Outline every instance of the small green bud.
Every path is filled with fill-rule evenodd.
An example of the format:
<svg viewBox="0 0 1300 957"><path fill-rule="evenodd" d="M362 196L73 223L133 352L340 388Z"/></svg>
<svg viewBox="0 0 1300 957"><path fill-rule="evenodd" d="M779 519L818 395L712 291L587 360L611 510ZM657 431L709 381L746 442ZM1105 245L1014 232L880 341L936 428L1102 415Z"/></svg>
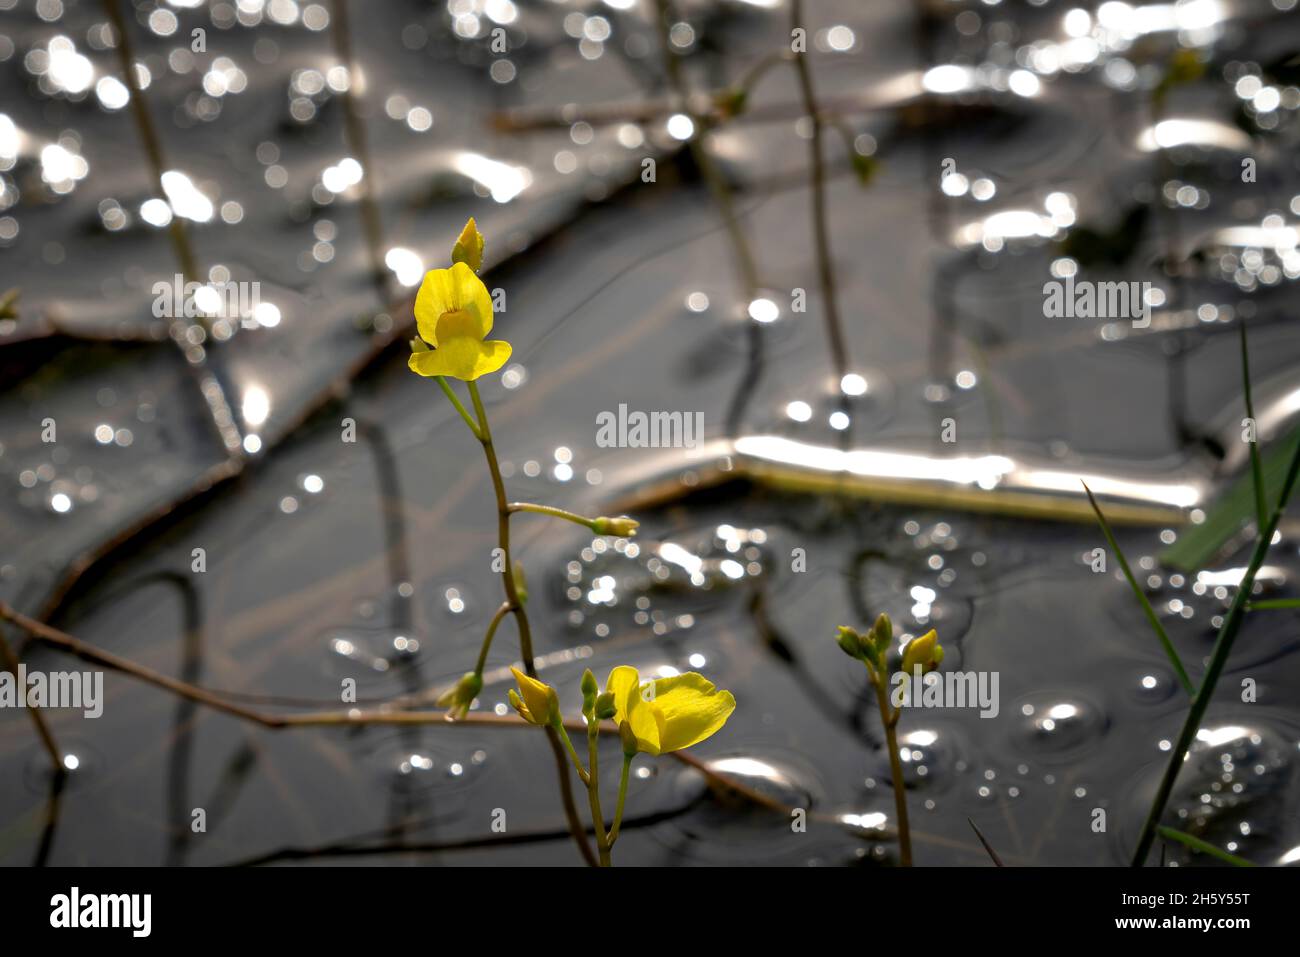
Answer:
<svg viewBox="0 0 1300 957"><path fill-rule="evenodd" d="M602 516L595 519L592 524L592 530L599 535L606 535L618 537L630 537L634 536L639 525L637 521L625 516L611 518Z"/></svg>
<svg viewBox="0 0 1300 957"><path fill-rule="evenodd" d="M847 626L838 626L837 642L842 650L848 655L856 659L861 659L863 655L860 642L860 636L851 628Z"/></svg>
<svg viewBox="0 0 1300 957"><path fill-rule="evenodd" d="M936 633L932 628L929 632L911 641L904 651L901 668L903 672L910 675L916 667L920 666L924 674L937 669L942 660L944 652L942 648L938 643Z"/></svg>
<svg viewBox="0 0 1300 957"><path fill-rule="evenodd" d="M872 655L883 662L890 651L893 636L891 620L887 614L881 612L868 635L872 646Z"/></svg>
<svg viewBox="0 0 1300 957"><path fill-rule="evenodd" d="M585 669L581 681L581 689L583 696L583 713L590 716L594 710L596 700L599 690L596 680L590 669Z"/></svg>
<svg viewBox="0 0 1300 957"><path fill-rule="evenodd" d="M606 720L614 717L617 711L617 709L613 692L602 692L596 699L594 709L594 713L597 720Z"/></svg>

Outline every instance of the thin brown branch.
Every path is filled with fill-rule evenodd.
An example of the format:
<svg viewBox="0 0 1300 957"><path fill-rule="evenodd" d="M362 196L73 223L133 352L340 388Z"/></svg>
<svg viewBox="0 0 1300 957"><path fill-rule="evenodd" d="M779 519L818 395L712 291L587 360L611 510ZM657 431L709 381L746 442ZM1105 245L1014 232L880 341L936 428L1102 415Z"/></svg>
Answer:
<svg viewBox="0 0 1300 957"><path fill-rule="evenodd" d="M1003 867L1004 863L985 837L979 828L971 818L967 816L967 820L969 824L992 861L998 867Z"/></svg>
<svg viewBox="0 0 1300 957"><path fill-rule="evenodd" d="M390 297L390 275L384 264L382 223L375 195L374 185L376 170L371 161L363 123L357 101L356 91L359 81L359 73L354 60L351 45L351 34L348 16L348 0L334 0L331 33L337 58L348 71L348 83L340 95L343 108L345 139L361 165L363 174L360 184L360 209L373 278L384 302Z"/></svg>
<svg viewBox="0 0 1300 957"><path fill-rule="evenodd" d="M101 649L74 636L15 611L7 604L0 601L0 621L8 621L37 640L87 661L127 675L224 714L273 730L294 728L387 725L492 728L534 731L536 727L513 715L472 714L450 722L442 712L396 710L384 706L278 714L243 706L209 689L165 675L131 660ZM670 752L673 759L701 774L716 792L735 794L752 804L788 818L797 810L753 788L713 770L705 761L685 752ZM849 824L836 815L809 813L812 820L844 827L863 837L863 829ZM587 723L579 718L564 721L566 730L586 733ZM864 836L892 840L892 831L881 829ZM611 726L601 726L600 734L617 737L617 730Z"/></svg>
<svg viewBox="0 0 1300 957"><path fill-rule="evenodd" d="M162 197L166 195L162 182L166 164L160 140L136 73L133 50L125 19L122 14L119 0L103 0L103 6L116 36L116 47L124 82L129 92L129 101L140 139L144 147L153 182ZM169 225L169 233L177 260L186 281L199 281L199 272L197 260L190 244L183 217L173 215Z"/></svg>
<svg viewBox="0 0 1300 957"><path fill-rule="evenodd" d="M828 340L837 386L848 372L849 359L840 317L830 244L828 218L826 206L826 176L823 152L824 122L818 109L808 59L809 53L796 54L794 60L806 114L812 125L812 134L809 141L813 236ZM791 29L804 27L802 0L791 0Z"/></svg>
<svg viewBox="0 0 1300 957"><path fill-rule="evenodd" d="M38 706L28 704L26 709L32 720L38 735L50 758L53 772L57 776L62 775L65 770L61 752ZM0 628L0 657L5 668L13 674L19 694L26 695L26 689L21 687L19 680L19 661Z"/></svg>

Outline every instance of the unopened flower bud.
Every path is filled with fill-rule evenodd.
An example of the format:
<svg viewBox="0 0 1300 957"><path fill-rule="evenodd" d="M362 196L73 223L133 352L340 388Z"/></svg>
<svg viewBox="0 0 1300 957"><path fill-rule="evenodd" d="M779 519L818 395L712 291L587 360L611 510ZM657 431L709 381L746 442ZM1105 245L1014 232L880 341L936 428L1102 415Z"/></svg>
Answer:
<svg viewBox="0 0 1300 957"><path fill-rule="evenodd" d="M512 671L519 687L519 695L511 688L507 694L511 704L520 715L530 723L538 725L554 724L560 720L561 713L557 695L554 689L537 679L531 677L512 667Z"/></svg>
<svg viewBox="0 0 1300 957"><path fill-rule="evenodd" d="M618 537L630 537L635 535L639 522L625 516L611 518L602 516L595 519L592 524L592 530L599 535L608 535Z"/></svg>
<svg viewBox="0 0 1300 957"><path fill-rule="evenodd" d="M893 634L891 620L887 614L880 613L870 632L869 636L876 656L883 661L883 656L887 654L891 646Z"/></svg>
<svg viewBox="0 0 1300 957"><path fill-rule="evenodd" d="M594 710L595 717L599 720L606 720L613 717L617 711L615 696L612 692L603 692L596 699Z"/></svg>
<svg viewBox="0 0 1300 957"><path fill-rule="evenodd" d="M853 629L847 626L839 626L837 636L837 642L842 650L848 655L856 659L862 659L862 653L859 636Z"/></svg>
<svg viewBox="0 0 1300 957"><path fill-rule="evenodd" d="M936 669L943 658L943 648L938 644L936 632L932 629L925 634L912 640L904 651L901 668L905 673L910 675L917 666L921 667L923 672L928 672Z"/></svg>

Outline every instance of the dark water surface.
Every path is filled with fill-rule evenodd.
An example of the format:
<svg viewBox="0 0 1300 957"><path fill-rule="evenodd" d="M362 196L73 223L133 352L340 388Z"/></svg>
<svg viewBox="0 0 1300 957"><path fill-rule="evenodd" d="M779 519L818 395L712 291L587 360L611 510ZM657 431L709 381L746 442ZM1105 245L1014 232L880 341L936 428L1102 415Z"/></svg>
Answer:
<svg viewBox="0 0 1300 957"><path fill-rule="evenodd" d="M542 677L574 703L583 669L700 670L739 701L727 727L692 753L816 821L802 834L783 816L711 793L699 774L668 758L637 758L617 862L631 864L847 864L895 859L894 847L859 832L894 818L886 752L864 674L833 645L834 628L889 612L900 634L938 628L949 669L999 673L1000 712L905 712L901 727L918 864L988 864L965 818L972 818L1009 864L1126 863L1187 707L1167 661L1117 570L1094 575L1085 557L1103 542L1094 526L811 494L743 481L694 492L685 452L596 447L596 414L618 409L702 411L707 437L720 440L750 360L750 326L727 235L691 160L658 119L505 133L486 122L492 110L640 104L666 96L649 3L352 3L352 32L384 242L435 268L469 214L488 237L487 286L507 290L495 333L514 344L512 365L481 382L511 497L598 513L668 475L673 500L643 511L635 542L607 540L531 515L513 520ZM348 156L331 34L303 4L240 4L247 22L222 27L234 5L159 6L180 19L170 37L133 24L166 154L215 204L211 221L188 226L201 265L259 282L279 321L244 325L223 341L181 342L150 311L152 283L176 271L166 231L140 220L153 188L128 110L106 111L94 83L116 73L115 51L97 48L99 4L0 3L1 290L21 286L17 320L0 319L0 598L116 654L254 704L335 707L345 677L371 702L443 686L470 668L499 597L493 495L478 447L434 385L406 370L402 277L375 291L356 192L312 192ZM1241 418L1236 323L1249 322L1253 376L1285 425L1296 388L1300 92L1279 66L1274 110L1245 110L1241 82L1298 49L1300 16L1284 2L1182 4L1172 30L1154 5L1121 21L1069 21L1066 4L958 4L921 29L911 3L810 2L816 86L881 165L866 189L853 175L840 134L827 135L832 244L852 368L868 385L849 405L852 444L941 456L940 420L955 420L960 456L1031 450L1066 471L1227 485L1213 442ZM572 863L549 752L532 730L444 726L270 731L200 708L110 671L103 717L53 714L53 732L78 765L58 791L25 715L0 714L0 862L72 864L354 860L369 863ZM738 431L836 447L836 384L828 369L795 76L779 66L753 95L753 113L712 140L778 320L762 327L764 355ZM1170 806L1186 830L1262 864L1300 861L1300 651L1293 611L1250 617ZM1122 540L1193 677L1200 675L1243 554L1221 554L1200 578L1166 569L1155 556L1183 531L1173 524L1125 529ZM693 83L722 87L789 36L784 5L687 3ZM1150 328L1042 317L1042 286L1067 259L1091 278L1150 281L1162 292ZM197 379L223 383L248 459L241 473L157 524L151 518L228 460ZM476 710L505 714L516 635L503 625ZM1154 106L1149 92L1181 43L1206 58L1206 75ZM1293 529L1268 554L1268 596L1290 597L1300 565ZM70 567L139 522L149 528L71 585ZM69 188L43 181L53 143L89 167ZM1188 146L1144 150L1153 123L1173 120ZM486 52L492 11L518 44L507 58ZM75 668L68 657L33 644L24 656L31 669ZM207 28L208 51L167 60L194 25ZM964 196L938 191L944 157L970 180ZM808 289L807 313L788 309L793 288ZM59 37L93 65L90 85ZM1240 182L1241 157L1257 160L1256 182ZM639 180L646 156L658 158L657 182ZM190 832L192 809L206 809L207 833ZM58 443L41 442L44 418L57 421ZM339 440L345 418L358 423L358 442ZM192 549L206 550L206 572L191 573Z"/></svg>

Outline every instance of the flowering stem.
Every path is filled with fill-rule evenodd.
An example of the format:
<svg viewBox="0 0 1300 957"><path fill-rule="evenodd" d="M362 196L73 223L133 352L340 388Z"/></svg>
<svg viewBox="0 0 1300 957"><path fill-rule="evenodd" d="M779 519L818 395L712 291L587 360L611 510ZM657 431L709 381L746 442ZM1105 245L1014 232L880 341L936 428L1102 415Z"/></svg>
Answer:
<svg viewBox="0 0 1300 957"><path fill-rule="evenodd" d="M484 442L484 436L479 427L475 422L443 376L435 376L434 378L463 419L471 431L480 442Z"/></svg>
<svg viewBox="0 0 1300 957"><path fill-rule="evenodd" d="M603 868L611 866L610 848L611 844L605 833L603 813L601 809L599 790L598 753L599 723L592 719L588 726L589 760L590 773L587 782L588 792L600 863Z"/></svg>
<svg viewBox="0 0 1300 957"><path fill-rule="evenodd" d="M509 542L509 512L504 485L493 443L487 416L474 380L466 382L478 423L475 433L483 447L494 489L498 513L498 545L504 557L502 576L506 602L515 618L518 630L522 663L526 674L533 678L537 676L532 645L530 624L516 584ZM546 731L559 774L562 801L570 830L584 859L592 866L596 863L577 812L560 739L554 728L547 726Z"/></svg>
<svg viewBox="0 0 1300 957"><path fill-rule="evenodd" d="M623 814L629 779L629 772L633 756L624 754L617 803L612 827L609 833L608 846L612 848L619 834Z"/></svg>
<svg viewBox="0 0 1300 957"><path fill-rule="evenodd" d="M875 671L870 671L871 683L875 691L883 728L885 733L891 769L891 778L895 801L901 865L908 867L912 866L912 857L909 826L904 782L896 731L898 712L891 714L887 704L888 692L884 680L879 680Z"/></svg>
<svg viewBox="0 0 1300 957"><path fill-rule="evenodd" d="M526 502L515 502L507 506L509 512L530 512L549 516L566 520L593 530L596 519L591 518L556 507Z"/></svg>

